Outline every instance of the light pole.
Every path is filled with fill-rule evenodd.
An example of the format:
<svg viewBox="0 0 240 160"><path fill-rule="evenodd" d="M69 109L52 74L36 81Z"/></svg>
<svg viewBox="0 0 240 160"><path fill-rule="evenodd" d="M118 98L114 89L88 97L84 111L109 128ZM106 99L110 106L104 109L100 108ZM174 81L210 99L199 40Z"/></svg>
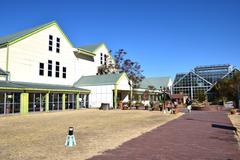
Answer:
<svg viewBox="0 0 240 160"><path fill-rule="evenodd" d="M163 101L163 109L162 109L164 114L165 112L166 114L165 105L165 100L166 96L165 98L166 90L166 88L164 86L163 89L161 85L160 87L160 91L161 91L163 96L161 96Z"/></svg>

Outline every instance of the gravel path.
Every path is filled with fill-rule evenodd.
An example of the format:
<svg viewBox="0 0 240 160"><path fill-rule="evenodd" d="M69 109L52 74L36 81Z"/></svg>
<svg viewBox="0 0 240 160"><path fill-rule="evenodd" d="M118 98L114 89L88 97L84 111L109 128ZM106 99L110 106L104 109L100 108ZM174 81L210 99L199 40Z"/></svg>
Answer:
<svg viewBox="0 0 240 160"><path fill-rule="evenodd" d="M227 125L232 125L225 112L215 112L197 111L193 111L191 114L187 113L183 116L179 118L153 130L137 138L131 140L123 144L116 149L107 151L103 153L103 155L96 156L91 158L91 160L159 160L206 160L240 160L240 150L234 135L233 131L215 128L210 127L212 123Z"/></svg>

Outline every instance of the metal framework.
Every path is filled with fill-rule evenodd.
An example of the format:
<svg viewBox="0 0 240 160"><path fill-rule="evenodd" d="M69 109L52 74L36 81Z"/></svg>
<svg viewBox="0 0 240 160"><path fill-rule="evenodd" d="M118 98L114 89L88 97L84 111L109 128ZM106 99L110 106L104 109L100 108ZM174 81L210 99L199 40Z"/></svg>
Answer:
<svg viewBox="0 0 240 160"><path fill-rule="evenodd" d="M198 99L201 94L201 96L204 94L218 81L227 75L229 75L233 70L233 66L228 64L224 64L222 65L200 66L195 67L193 70L187 73L182 73L176 74L172 89L173 90L173 94L183 93L188 95L192 99Z"/></svg>

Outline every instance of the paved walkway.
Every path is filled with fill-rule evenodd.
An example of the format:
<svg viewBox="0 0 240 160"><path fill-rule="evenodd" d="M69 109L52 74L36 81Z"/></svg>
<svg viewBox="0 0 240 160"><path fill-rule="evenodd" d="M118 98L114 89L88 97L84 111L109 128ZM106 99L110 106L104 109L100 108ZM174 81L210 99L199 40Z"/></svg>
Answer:
<svg viewBox="0 0 240 160"><path fill-rule="evenodd" d="M125 143L118 148L113 150L106 151L103 155L93 157L91 160L194 160L240 160L240 150L236 141L234 137L233 131L232 131L210 127L212 123L231 125L231 123L227 116L225 112L213 112L197 111L193 111L191 114L187 113L183 116L162 126L157 128L152 131L145 134L137 138L131 140Z"/></svg>

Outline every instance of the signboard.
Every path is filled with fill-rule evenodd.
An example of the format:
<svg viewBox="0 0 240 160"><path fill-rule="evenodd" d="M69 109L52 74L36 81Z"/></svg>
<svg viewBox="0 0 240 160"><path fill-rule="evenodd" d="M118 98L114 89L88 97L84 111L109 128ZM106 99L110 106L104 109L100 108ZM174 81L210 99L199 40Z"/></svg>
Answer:
<svg viewBox="0 0 240 160"><path fill-rule="evenodd" d="M225 103L224 106L225 108L229 109L234 108L234 104L233 101L229 101Z"/></svg>

